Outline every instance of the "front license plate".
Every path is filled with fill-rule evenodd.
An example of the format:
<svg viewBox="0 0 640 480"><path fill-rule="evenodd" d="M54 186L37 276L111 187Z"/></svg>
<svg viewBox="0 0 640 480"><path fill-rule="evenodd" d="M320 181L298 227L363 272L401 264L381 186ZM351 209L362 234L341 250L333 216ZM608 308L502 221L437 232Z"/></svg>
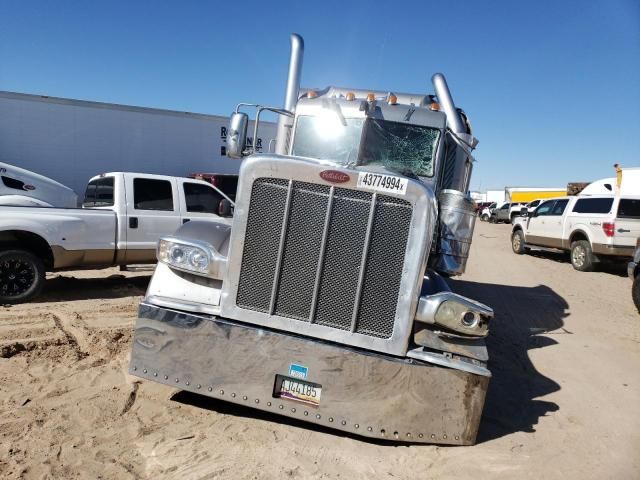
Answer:
<svg viewBox="0 0 640 480"><path fill-rule="evenodd" d="M383 192L393 193L405 195L408 183L408 179L391 175L368 173L361 172L358 177L357 186L358 188Z"/></svg>
<svg viewBox="0 0 640 480"><path fill-rule="evenodd" d="M319 405L322 387L320 384L305 381L281 375L276 375L276 379L274 393L274 397L279 398L285 398L316 406Z"/></svg>

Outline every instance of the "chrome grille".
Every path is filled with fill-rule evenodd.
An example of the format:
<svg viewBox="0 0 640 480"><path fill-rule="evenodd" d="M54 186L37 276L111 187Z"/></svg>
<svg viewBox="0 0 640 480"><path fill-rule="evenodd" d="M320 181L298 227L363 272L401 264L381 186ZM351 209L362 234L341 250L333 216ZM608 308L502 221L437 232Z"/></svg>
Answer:
<svg viewBox="0 0 640 480"><path fill-rule="evenodd" d="M309 183L259 177L252 186L236 304L242 308L381 338L392 336L412 212L411 203L390 196Z"/></svg>
<svg viewBox="0 0 640 480"><path fill-rule="evenodd" d="M243 253L242 272L246 281L241 282L237 298L237 304L249 306L253 310L265 312L269 311L273 279L278 253L279 242L283 219L282 214L287 194L287 180L272 179L254 183L252 194L261 201L252 202L249 212L245 243L246 247Z"/></svg>
<svg viewBox="0 0 640 480"><path fill-rule="evenodd" d="M286 232L286 240L281 267L280 281L277 298L275 305L275 314L305 321L309 320L319 255L318 242L323 232L328 199L327 192L320 186L306 183L297 185L293 190L289 219Z"/></svg>

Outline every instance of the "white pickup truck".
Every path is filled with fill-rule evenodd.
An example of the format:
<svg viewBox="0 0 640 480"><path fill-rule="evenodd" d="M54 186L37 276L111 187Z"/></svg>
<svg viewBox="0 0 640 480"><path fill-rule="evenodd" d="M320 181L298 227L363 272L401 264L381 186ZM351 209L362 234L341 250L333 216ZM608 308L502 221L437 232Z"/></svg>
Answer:
<svg viewBox="0 0 640 480"><path fill-rule="evenodd" d="M180 225L192 219L230 223L232 201L210 183L193 179L145 174L114 172L93 177L88 184L82 208L59 208L12 206L0 206L0 303L17 303L26 301L37 295L43 287L46 271L83 268L101 268L117 265L156 263L155 246L160 236L173 233Z"/></svg>
<svg viewBox="0 0 640 480"><path fill-rule="evenodd" d="M512 249L517 254L525 253L531 247L544 247L570 251L571 263L577 271L591 271L601 255L616 257L621 260L633 257L634 250L640 233L640 196L624 195L620 196L610 195L571 196L542 201L535 211L526 217L515 217L511 238Z"/></svg>

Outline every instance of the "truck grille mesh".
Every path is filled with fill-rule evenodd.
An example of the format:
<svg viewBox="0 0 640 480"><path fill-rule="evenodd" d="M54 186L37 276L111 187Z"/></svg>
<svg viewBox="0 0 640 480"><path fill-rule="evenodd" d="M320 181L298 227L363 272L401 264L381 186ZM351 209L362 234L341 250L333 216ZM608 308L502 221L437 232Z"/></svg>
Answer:
<svg viewBox="0 0 640 480"><path fill-rule="evenodd" d="M252 188L236 302L239 307L380 338L388 338L392 335L412 211L411 203L394 197L283 179L260 178L255 180ZM364 275L359 274L364 256Z"/></svg>

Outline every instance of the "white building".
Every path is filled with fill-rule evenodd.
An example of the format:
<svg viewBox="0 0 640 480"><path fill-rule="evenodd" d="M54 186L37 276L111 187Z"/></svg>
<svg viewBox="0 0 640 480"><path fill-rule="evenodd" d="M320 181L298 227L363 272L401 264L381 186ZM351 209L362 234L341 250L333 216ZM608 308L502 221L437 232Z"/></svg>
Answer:
<svg viewBox="0 0 640 480"><path fill-rule="evenodd" d="M486 193L486 202L494 202L499 205L505 202L505 190L488 190Z"/></svg>
<svg viewBox="0 0 640 480"><path fill-rule="evenodd" d="M237 173L241 162L225 156L225 145L228 117L76 100L0 91L0 161L30 170L53 179L72 188L82 198L87 180L98 173L110 171L128 171L183 176L196 172L217 173ZM257 147L266 153L270 142L276 135L276 123L260 122ZM248 136L252 137L253 125L249 126Z"/></svg>
<svg viewBox="0 0 640 480"><path fill-rule="evenodd" d="M487 197L486 193L482 193L477 191L471 191L470 190L469 195L474 201L478 203L485 202Z"/></svg>

